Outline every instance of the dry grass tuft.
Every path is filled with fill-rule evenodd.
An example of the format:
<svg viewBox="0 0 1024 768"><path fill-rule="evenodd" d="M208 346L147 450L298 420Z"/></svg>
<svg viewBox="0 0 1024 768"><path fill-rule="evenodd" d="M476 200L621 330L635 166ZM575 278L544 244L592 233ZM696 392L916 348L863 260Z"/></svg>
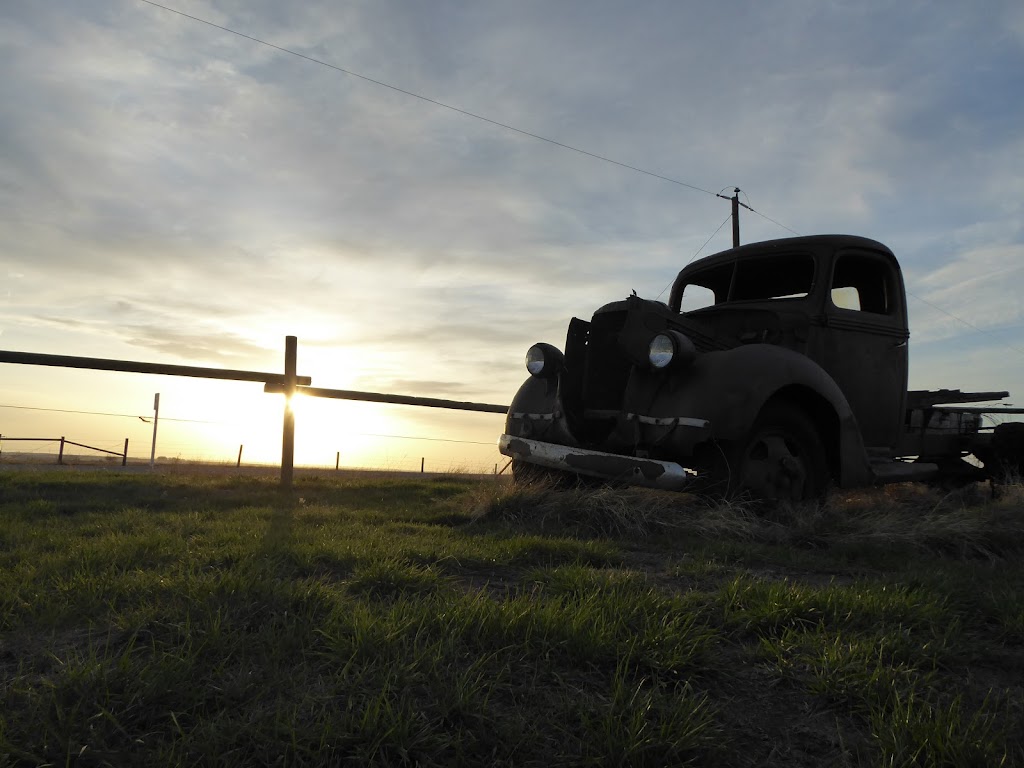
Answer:
<svg viewBox="0 0 1024 768"><path fill-rule="evenodd" d="M515 483L482 487L473 501L472 515L476 519L494 519L541 529L567 531L580 535L640 537L675 532L709 538L720 537L736 540L755 540L764 536L764 529L775 525L756 514L754 505L746 502L718 500L687 494L632 487L586 486L563 487L543 482Z"/></svg>
<svg viewBox="0 0 1024 768"><path fill-rule="evenodd" d="M748 502L723 500L647 489L580 486L565 488L545 483L483 485L471 501L473 519L490 519L547 531L556 530L586 536L641 538L666 534L713 539L822 548L866 546L948 554L964 557L1001 557L1024 550L1024 485L1005 486L995 499L984 484L946 493L917 484L834 493L823 503L768 508Z"/></svg>
<svg viewBox="0 0 1024 768"><path fill-rule="evenodd" d="M804 533L827 544L871 544L958 555L962 557L1000 557L1024 550L1024 485L1005 486L995 499L986 485L974 484L950 493L909 484L861 492L855 495L836 494L822 507L818 518L807 522L801 527Z"/></svg>

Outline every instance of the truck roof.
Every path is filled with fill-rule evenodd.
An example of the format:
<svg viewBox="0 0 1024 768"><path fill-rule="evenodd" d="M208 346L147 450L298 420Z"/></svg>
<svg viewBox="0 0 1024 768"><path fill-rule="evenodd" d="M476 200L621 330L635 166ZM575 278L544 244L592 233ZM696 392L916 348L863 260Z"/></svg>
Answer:
<svg viewBox="0 0 1024 768"><path fill-rule="evenodd" d="M853 247L876 251L895 259L893 252L885 245L875 240L859 236L840 234L821 234L816 235L777 239L746 244L707 256L693 262L682 269L677 280L685 275L714 265L752 256L770 255L774 252L783 252L797 250L816 252L823 250L833 251L842 248Z"/></svg>

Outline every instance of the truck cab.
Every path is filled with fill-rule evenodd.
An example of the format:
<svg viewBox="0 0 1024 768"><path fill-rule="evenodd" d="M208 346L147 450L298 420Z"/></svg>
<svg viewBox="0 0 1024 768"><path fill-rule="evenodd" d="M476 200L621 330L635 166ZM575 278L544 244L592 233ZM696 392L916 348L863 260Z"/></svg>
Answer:
<svg viewBox="0 0 1024 768"><path fill-rule="evenodd" d="M856 237L814 237L789 239L741 247L707 259L682 271L675 281L669 303L670 310L713 328L732 343L765 343L792 349L814 361L842 390L857 421L865 446L880 449L896 446L903 421L908 370L907 342L909 335L902 273L893 253L881 243Z"/></svg>

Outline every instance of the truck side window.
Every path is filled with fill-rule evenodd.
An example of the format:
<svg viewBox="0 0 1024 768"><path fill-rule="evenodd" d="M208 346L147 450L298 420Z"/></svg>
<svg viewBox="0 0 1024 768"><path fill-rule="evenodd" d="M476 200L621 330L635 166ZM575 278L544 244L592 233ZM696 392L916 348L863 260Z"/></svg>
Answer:
<svg viewBox="0 0 1024 768"><path fill-rule="evenodd" d="M685 313L701 309L727 301L733 270L733 264L729 263L716 266L691 276L682 291L680 311Z"/></svg>
<svg viewBox="0 0 1024 768"><path fill-rule="evenodd" d="M859 293L856 287L850 286L836 287L831 289L831 297L833 305L838 308L859 311L861 310Z"/></svg>
<svg viewBox="0 0 1024 768"><path fill-rule="evenodd" d="M838 308L880 314L892 313L893 307L891 300L891 276L889 266L880 259L858 254L843 254L837 260L834 269L831 290L832 304Z"/></svg>
<svg viewBox="0 0 1024 768"><path fill-rule="evenodd" d="M689 284L684 287L682 297L680 311L684 313L706 308L712 306L716 303L716 296L712 289L696 284Z"/></svg>

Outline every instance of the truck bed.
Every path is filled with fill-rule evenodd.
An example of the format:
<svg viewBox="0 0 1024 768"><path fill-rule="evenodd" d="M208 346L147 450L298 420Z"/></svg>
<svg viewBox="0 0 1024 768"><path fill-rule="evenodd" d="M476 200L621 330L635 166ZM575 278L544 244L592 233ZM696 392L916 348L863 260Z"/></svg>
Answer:
<svg viewBox="0 0 1024 768"><path fill-rule="evenodd" d="M930 408L939 405L947 405L986 402L1001 400L1009 396L1009 392L1005 391L979 392L964 392L960 390L942 389L938 390L916 390L908 391L906 406L908 410Z"/></svg>

